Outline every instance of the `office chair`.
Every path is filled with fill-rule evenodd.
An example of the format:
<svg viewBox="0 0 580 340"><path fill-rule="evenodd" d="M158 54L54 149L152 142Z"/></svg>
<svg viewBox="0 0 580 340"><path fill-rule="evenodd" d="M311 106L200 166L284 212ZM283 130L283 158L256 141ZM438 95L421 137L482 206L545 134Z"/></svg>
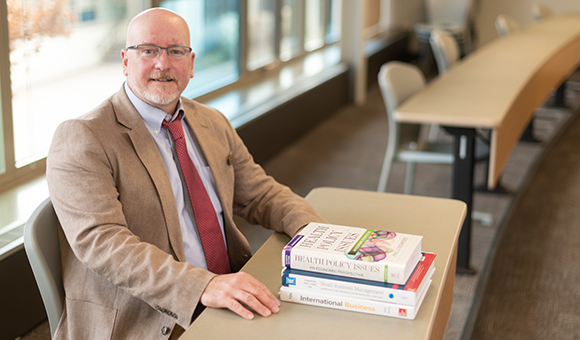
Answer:
<svg viewBox="0 0 580 340"><path fill-rule="evenodd" d="M404 185L404 194L411 194L413 185L415 165L417 163L452 164L454 162L453 143L449 141L433 141L419 139L421 124L398 123L394 118L394 113L397 107L414 93L422 89L426 84L424 75L417 66L399 61L390 61L381 67L378 77L378 82L386 108L388 120L388 142L377 191L385 192L391 167L394 160L407 163ZM479 221L485 225L491 225L492 221L491 214L477 211L472 211L472 218ZM476 160L488 159L490 148L479 141L476 147Z"/></svg>
<svg viewBox="0 0 580 340"><path fill-rule="evenodd" d="M447 31L457 40L461 50L466 54L471 48L470 15L473 9L473 0L425 0L426 17L427 23L419 23L414 25L415 32L419 40L428 44L431 33L434 29L439 29Z"/></svg>
<svg viewBox="0 0 580 340"><path fill-rule="evenodd" d="M551 7L539 2L537 2L532 5L532 10L531 8L532 14L533 16L536 21L540 21L543 19L552 15L554 15L554 12Z"/></svg>
<svg viewBox="0 0 580 340"><path fill-rule="evenodd" d="M504 37L506 36L511 32L512 32L516 31L520 29L520 25L519 24L515 19L510 16L503 14L501 14L496 17L495 26L498 33L500 37Z"/></svg>
<svg viewBox="0 0 580 340"><path fill-rule="evenodd" d="M394 118L394 112L400 104L413 94L424 87L426 83L424 75L419 68L413 65L392 60L381 67L378 78L380 88L386 108L388 119L388 142L377 191L385 192L389 175L393 160L406 162L407 166L404 185L404 193L411 195L412 191L415 163L429 163L452 164L454 160L452 143L441 141L431 142L419 139L421 124L398 123Z"/></svg>
<svg viewBox="0 0 580 340"><path fill-rule="evenodd" d="M61 261L58 230L59 226L58 220L53 208L50 198L46 198L34 211L26 223L24 229L24 247L43 300L47 314L51 333L53 338L62 313L65 297L61 269Z"/></svg>
<svg viewBox="0 0 580 340"><path fill-rule="evenodd" d="M460 53L458 43L452 34L444 30L436 28L432 30L429 40L430 44L436 63L439 75L442 75L446 73L448 68L460 58ZM428 137L429 141L434 142L439 136L439 132L440 128L438 124L431 124Z"/></svg>
<svg viewBox="0 0 580 340"><path fill-rule="evenodd" d="M430 39L430 43L436 62L438 69L440 75L445 74L450 66L460 58L460 51L457 42L453 36L446 31L439 29L434 29L431 34Z"/></svg>

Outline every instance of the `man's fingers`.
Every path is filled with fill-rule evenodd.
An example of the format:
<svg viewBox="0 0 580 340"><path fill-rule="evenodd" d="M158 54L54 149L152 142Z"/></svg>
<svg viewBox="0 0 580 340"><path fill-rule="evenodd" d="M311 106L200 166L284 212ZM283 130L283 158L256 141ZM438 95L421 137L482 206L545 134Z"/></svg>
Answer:
<svg viewBox="0 0 580 340"><path fill-rule="evenodd" d="M244 318L250 320L254 318L254 314L247 309L241 304L236 300L232 298L230 298L227 303L226 305L228 309L239 315Z"/></svg>
<svg viewBox="0 0 580 340"><path fill-rule="evenodd" d="M250 308L261 316L266 317L270 316L272 313L276 313L279 311L279 307L276 301L278 300L272 300L264 291L256 290L252 293L242 290L238 293L238 300L246 306Z"/></svg>
<svg viewBox="0 0 580 340"><path fill-rule="evenodd" d="M263 316L268 316L272 313L278 313L280 304L279 300L266 288L263 284L252 277L253 281L242 289L248 293L245 297L246 300L240 300L259 314Z"/></svg>
<svg viewBox="0 0 580 340"><path fill-rule="evenodd" d="M262 316L266 317L278 312L280 303L278 299L260 282L247 273L236 273L234 274L220 275L213 278L206 287L201 297L200 302L207 307L222 308L227 308L239 315L247 319L252 319L254 315L246 308L246 306Z"/></svg>

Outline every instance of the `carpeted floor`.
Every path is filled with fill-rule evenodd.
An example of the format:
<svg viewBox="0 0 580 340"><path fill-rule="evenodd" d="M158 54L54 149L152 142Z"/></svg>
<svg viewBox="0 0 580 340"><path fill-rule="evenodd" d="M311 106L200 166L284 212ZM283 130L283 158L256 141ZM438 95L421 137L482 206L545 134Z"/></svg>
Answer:
<svg viewBox="0 0 580 340"><path fill-rule="evenodd" d="M575 306L580 290L573 287L580 273L573 259L579 239L566 231L575 227L572 213L580 195L571 188L575 185L580 188L580 172L571 165L580 166L580 153L577 140L561 139L554 149L550 143L575 114L570 110L543 109L538 110L534 133L541 143L519 143L514 150L502 175L501 183L515 192L512 196L477 192L474 198L474 210L491 213L493 220L489 226L474 221L472 231L471 267L476 270L476 275L457 275L454 290L454 302L450 321L445 336L446 340L467 339L473 328L473 339L534 339L536 333L528 324L539 324L545 334L554 334L546 328L551 324L566 334L579 329L579 307ZM279 181L290 186L294 191L303 196L315 187L331 186L375 191L387 141L387 117L377 85L370 87L367 102L363 107L348 105L310 131L264 164L266 171ZM418 165L416 170L414 194L427 196L450 197L451 166L442 165ZM386 191L402 193L405 164L394 163ZM239 223L255 251L268 236L270 232ZM548 149L560 156L549 157L543 163L555 163L536 179L528 179L528 175L535 173L536 163ZM45 323L21 339L26 340L49 340L48 327ZM491 269L490 264L498 248L490 281L498 284L488 286L484 296L485 283ZM522 194L544 196L544 201L533 199L526 206ZM520 240L529 246L526 250L516 251L515 244ZM483 181L484 168L476 167L476 180ZM509 219L511 210L523 220ZM578 98L570 96L569 100L577 107ZM541 255L552 253L555 259L549 260ZM550 226L563 223L564 229L556 229ZM536 182L544 183L539 189L532 189ZM476 323L477 310L481 302L482 308ZM513 228L505 222L520 223ZM568 163L557 163L553 160L568 160ZM541 292L552 294L541 299ZM552 267L552 274L542 271ZM498 290L509 297L496 295ZM518 293L520 289L529 289L524 293ZM506 234L499 243L498 236ZM570 197L560 197L563 192ZM572 337L548 337L567 339ZM547 214L541 218L541 211Z"/></svg>
<svg viewBox="0 0 580 340"><path fill-rule="evenodd" d="M471 340L509 339L518 340L553 339L580 339L580 261L580 166L580 119L574 119L569 125L565 133L548 152L528 185L523 189L521 201L514 207L513 214L500 240Z"/></svg>

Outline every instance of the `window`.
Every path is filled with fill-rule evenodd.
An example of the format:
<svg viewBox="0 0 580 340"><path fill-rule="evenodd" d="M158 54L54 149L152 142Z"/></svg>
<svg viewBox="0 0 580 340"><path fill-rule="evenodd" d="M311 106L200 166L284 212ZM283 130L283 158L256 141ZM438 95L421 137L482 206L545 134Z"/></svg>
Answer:
<svg viewBox="0 0 580 340"><path fill-rule="evenodd" d="M8 53L2 51L9 51L9 43L7 34L3 34L0 38L0 185L2 183L1 179L7 177L7 169L8 159L7 150L12 150L11 143L12 138L7 136L7 132L4 130L8 130L10 125L9 121L10 115L10 102L5 98L9 98L10 94L10 84L5 80L8 80L7 74L9 71L9 60ZM7 8L4 4L0 4L0 32L7 32L8 25L7 12Z"/></svg>
<svg viewBox="0 0 580 340"><path fill-rule="evenodd" d="M219 89L222 95L232 87L241 88L272 70L280 70L280 66L340 39L340 19L341 0L129 0L121 1L99 0L7 0L0 3L0 76L1 101L0 140L0 188L31 173L42 173L54 130L61 122L88 112L109 96L119 90L124 80L119 51L124 47L127 23L136 14L150 5L166 7L182 15L190 26L191 45L196 55L194 66L195 75L184 92L185 97L198 98ZM269 86L254 90L233 106L256 105L255 97L267 101L267 95L276 92ZM286 87L289 71L280 75Z"/></svg>
<svg viewBox="0 0 580 340"><path fill-rule="evenodd" d="M4 135L3 117L2 104L2 99L0 95L0 175L6 173L6 158L5 154ZM1 86L0 88L0 94L1 92Z"/></svg>
<svg viewBox="0 0 580 340"><path fill-rule="evenodd" d="M247 69L251 71L275 62L276 58L276 1L266 0L247 0L248 41L247 52Z"/></svg>
<svg viewBox="0 0 580 340"><path fill-rule="evenodd" d="M340 37L340 30L341 0L305 0L306 7L305 20L305 38L304 47L306 51L312 51L321 47L326 44L336 42Z"/></svg>
<svg viewBox="0 0 580 340"><path fill-rule="evenodd" d="M304 7L303 5L304 1L300 0L284 0L281 10L280 20L281 28L280 51L280 58L282 61L286 61L302 53L303 40L303 20L304 16L303 13Z"/></svg>
<svg viewBox="0 0 580 340"><path fill-rule="evenodd" d="M336 42L340 40L341 35L342 0L333 0L327 2L328 15L327 26L326 30L325 41L327 44Z"/></svg>
<svg viewBox="0 0 580 340"><path fill-rule="evenodd" d="M194 64L194 71L195 75L182 95L189 98L193 98L234 82L239 78L239 66L238 62L239 56L239 0L213 0L209 1L199 0L171 0L161 2L160 6L171 10L179 14L187 21L190 31L191 46L196 56Z"/></svg>
<svg viewBox="0 0 580 340"><path fill-rule="evenodd" d="M46 0L41 2L21 0L11 0L7 2L10 40L10 77L12 93L12 119L14 138L14 162L16 168L21 168L45 157L54 131L59 123L87 112L120 88L124 78L122 73L119 50L123 47L125 37L122 29L126 15L126 7L116 5L108 1L79 1L74 11L64 0Z"/></svg>
<svg viewBox="0 0 580 340"><path fill-rule="evenodd" d="M247 10L248 24L247 70L252 71L262 67L273 68L283 62L301 55L306 51L312 51L331 43L336 42L340 37L340 16L341 0L280 0L276 1L258 0L248 0L248 6Z"/></svg>
<svg viewBox="0 0 580 340"><path fill-rule="evenodd" d="M306 0L305 3L306 7L305 20L305 40L304 47L306 51L311 51L323 46L324 42L324 12L323 10L324 0Z"/></svg>

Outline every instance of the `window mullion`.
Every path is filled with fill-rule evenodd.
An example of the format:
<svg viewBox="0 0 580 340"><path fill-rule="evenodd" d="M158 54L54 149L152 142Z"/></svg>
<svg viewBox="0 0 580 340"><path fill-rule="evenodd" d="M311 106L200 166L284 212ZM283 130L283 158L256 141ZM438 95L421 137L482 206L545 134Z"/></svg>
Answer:
<svg viewBox="0 0 580 340"><path fill-rule="evenodd" d="M276 0L275 15L275 47L274 51L275 59L275 63L278 64L281 62L280 57L281 50L282 30L281 24L282 20L282 13L281 13L283 5L283 0Z"/></svg>
<svg viewBox="0 0 580 340"><path fill-rule="evenodd" d="M12 179L16 171L15 164L14 141L13 136L12 113L12 95L10 77L10 60L9 37L7 13L7 4L4 0L0 5L0 30L1 34L0 39L0 96L2 123L1 121L3 141L3 148L2 153L4 157L5 173L0 175L0 187L8 178Z"/></svg>
<svg viewBox="0 0 580 340"><path fill-rule="evenodd" d="M248 24L248 11L247 0L239 1L239 40L239 58L238 58L240 78L247 74L248 74L247 65L248 56L249 50L249 38L248 36L249 32L247 28Z"/></svg>
<svg viewBox="0 0 580 340"><path fill-rule="evenodd" d="M302 55L306 53L305 47L306 23L306 1L302 1L301 3L300 1L300 13L299 20L300 18L298 37L299 35L299 44L300 50L299 55Z"/></svg>
<svg viewBox="0 0 580 340"><path fill-rule="evenodd" d="M330 0L321 0L323 1L322 8L322 18L321 18L323 25L323 35L324 45L325 47L328 43L329 28L330 20Z"/></svg>

